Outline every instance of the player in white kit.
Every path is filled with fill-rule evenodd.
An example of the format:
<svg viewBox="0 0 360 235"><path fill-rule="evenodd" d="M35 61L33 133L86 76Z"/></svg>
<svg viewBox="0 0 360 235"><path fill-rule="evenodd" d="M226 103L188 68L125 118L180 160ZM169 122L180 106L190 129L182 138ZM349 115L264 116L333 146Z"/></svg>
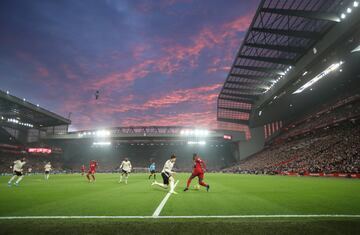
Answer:
<svg viewBox="0 0 360 235"><path fill-rule="evenodd" d="M25 159L26 158L24 158L20 160L16 160L14 163L13 170L13 177L8 181L8 185L10 188L12 181L16 178L18 178L16 182L15 183L16 186L18 186L19 182L23 179L24 175L23 174L23 166L26 164Z"/></svg>
<svg viewBox="0 0 360 235"><path fill-rule="evenodd" d="M173 154L170 158L170 159L165 162L163 169L161 173L163 179L163 183L159 183L156 181L151 184L153 185L157 185L163 188L167 189L170 184L170 188L169 193L176 194L177 194L174 190L175 186L174 177L175 172L172 171L174 165L176 161L176 156Z"/></svg>
<svg viewBox="0 0 360 235"><path fill-rule="evenodd" d="M122 162L120 166L121 173L119 183L121 183L124 175L125 175L125 184L127 184L128 178L128 176L132 169L132 167L131 162L127 159L129 158L125 158Z"/></svg>
<svg viewBox="0 0 360 235"><path fill-rule="evenodd" d="M50 175L50 171L52 170L52 167L50 162L49 162L44 166L45 174L45 180L48 180Z"/></svg>

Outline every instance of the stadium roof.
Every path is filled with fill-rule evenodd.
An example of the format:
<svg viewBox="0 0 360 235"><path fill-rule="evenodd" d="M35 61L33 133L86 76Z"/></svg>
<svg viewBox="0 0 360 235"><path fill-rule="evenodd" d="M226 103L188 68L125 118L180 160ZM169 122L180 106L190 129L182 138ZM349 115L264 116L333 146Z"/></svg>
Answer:
<svg viewBox="0 0 360 235"><path fill-rule="evenodd" d="M285 1L281 0L263 0L260 4L235 59L221 91L218 98L217 112L217 117L219 121L223 121L248 125L250 114L259 97L264 95L276 83L283 78L308 51L337 23L341 21L340 14L340 10L351 1L341 0L289 0Z"/></svg>
<svg viewBox="0 0 360 235"><path fill-rule="evenodd" d="M44 139L89 139L97 141L103 139L107 140L114 139L119 139L130 142L136 140L181 140L194 141L209 140L236 141L245 140L246 138L245 132L233 131L234 130L214 129L210 130L204 129L200 129L188 126L132 126L128 127L114 127L103 129L98 129L69 132L65 134L61 133L62 134L47 135ZM229 137L225 139L224 135Z"/></svg>
<svg viewBox="0 0 360 235"><path fill-rule="evenodd" d="M27 123L31 124L35 128L51 126L68 125L72 122L70 120L42 108L36 105L30 103L24 100L7 93L9 92L0 91L0 111L1 119L0 121L5 122L10 119L15 119L20 121L23 123Z"/></svg>

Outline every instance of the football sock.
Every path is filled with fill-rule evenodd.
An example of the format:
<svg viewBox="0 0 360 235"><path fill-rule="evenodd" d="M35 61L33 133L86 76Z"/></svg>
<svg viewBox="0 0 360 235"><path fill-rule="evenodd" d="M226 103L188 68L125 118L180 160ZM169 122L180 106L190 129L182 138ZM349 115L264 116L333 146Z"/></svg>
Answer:
<svg viewBox="0 0 360 235"><path fill-rule="evenodd" d="M187 181L186 189L187 187L188 189L190 185L192 180L190 177Z"/></svg>
<svg viewBox="0 0 360 235"><path fill-rule="evenodd" d="M174 192L174 186L175 188L174 182L172 179L170 182L170 192Z"/></svg>
<svg viewBox="0 0 360 235"><path fill-rule="evenodd" d="M154 184L166 189L167 187L168 186L161 183L155 182L154 183Z"/></svg>
<svg viewBox="0 0 360 235"><path fill-rule="evenodd" d="M23 176L21 176L17 179L16 183L18 184L23 178Z"/></svg>
<svg viewBox="0 0 360 235"><path fill-rule="evenodd" d="M199 182L199 184L205 187L207 187L207 184L203 182Z"/></svg>
<svg viewBox="0 0 360 235"><path fill-rule="evenodd" d="M10 184L16 177L15 174L9 181L8 183Z"/></svg>

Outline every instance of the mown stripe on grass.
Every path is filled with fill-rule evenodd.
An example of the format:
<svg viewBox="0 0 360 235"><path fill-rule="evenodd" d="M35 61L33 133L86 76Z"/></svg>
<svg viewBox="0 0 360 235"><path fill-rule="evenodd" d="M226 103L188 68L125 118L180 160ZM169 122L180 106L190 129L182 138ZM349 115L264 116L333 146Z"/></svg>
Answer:
<svg viewBox="0 0 360 235"><path fill-rule="evenodd" d="M185 216L155 216L157 217L151 216L4 216L0 217L0 220L6 220L29 219L186 219L209 218L360 218L360 215L333 214L307 214L302 215L207 215Z"/></svg>

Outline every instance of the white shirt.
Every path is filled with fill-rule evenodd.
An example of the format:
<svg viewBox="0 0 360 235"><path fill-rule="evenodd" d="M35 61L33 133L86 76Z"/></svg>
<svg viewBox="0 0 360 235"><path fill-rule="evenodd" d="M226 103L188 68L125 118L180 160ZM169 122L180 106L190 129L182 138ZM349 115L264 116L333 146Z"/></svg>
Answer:
<svg viewBox="0 0 360 235"><path fill-rule="evenodd" d="M51 164L46 164L44 168L45 168L45 171L50 171L51 169Z"/></svg>
<svg viewBox="0 0 360 235"><path fill-rule="evenodd" d="M121 165L120 166L121 169L125 171L130 172L132 167L131 164L131 162L129 161L122 161Z"/></svg>
<svg viewBox="0 0 360 235"><path fill-rule="evenodd" d="M170 161L172 160L167 160L165 164L164 165L162 172L165 173L173 174L172 169L175 163L173 162Z"/></svg>
<svg viewBox="0 0 360 235"><path fill-rule="evenodd" d="M22 162L19 160L18 160L14 162L13 170L16 171L21 172L24 170L22 169L23 167L26 163L25 161L23 162Z"/></svg>

